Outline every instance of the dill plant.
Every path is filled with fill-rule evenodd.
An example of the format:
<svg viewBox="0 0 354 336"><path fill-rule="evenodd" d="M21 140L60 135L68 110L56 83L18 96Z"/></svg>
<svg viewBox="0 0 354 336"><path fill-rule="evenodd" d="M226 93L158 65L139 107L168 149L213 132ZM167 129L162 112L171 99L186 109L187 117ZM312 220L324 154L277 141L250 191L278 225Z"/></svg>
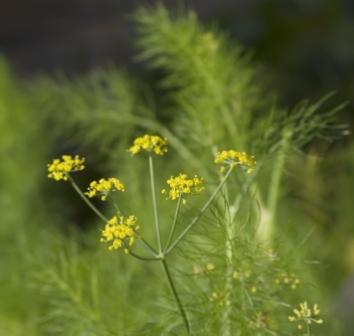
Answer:
<svg viewBox="0 0 354 336"><path fill-rule="evenodd" d="M196 175L189 179L185 173L175 177L171 177L167 182L170 190L163 189L161 193L168 193L170 200L177 200L176 209L167 242L163 247L161 237L155 183L153 159L153 155L164 155L167 151L167 141L155 135L145 135L134 140L134 144L129 148L129 152L133 155L146 150L149 154L148 158L151 193L157 248L155 248L138 233L137 219L133 214L125 218L116 204L117 215L108 220L88 199L98 195L104 202L112 191L124 191L126 187L116 178L103 179L91 182L86 193L82 192L72 177L72 172L83 171L85 159L78 156L63 155L61 159L55 159L48 166L48 177L57 181L70 181L73 187L84 201L106 224L105 228L102 232L102 242L111 242L109 250L116 250L123 247L126 253L142 261L160 261L162 265L188 334L191 334L191 326L185 310L180 299L167 262L167 257L178 245L187 234L197 223L212 204L227 181L233 169L237 166L246 167L249 174L254 168L254 160L245 154L233 150L217 152L215 159L215 164L223 164L228 167L227 171L202 207L197 214L176 238L174 236L181 205L186 203L186 197L190 194L197 194L203 191L203 181ZM150 257L143 256L131 249L136 240L141 241L150 253ZM224 171L225 167L220 170Z"/></svg>
<svg viewBox="0 0 354 336"><path fill-rule="evenodd" d="M85 269L81 277L68 275L67 268L75 273L76 267L70 253L47 273L43 272L41 282L52 300L50 312L58 318L55 334L79 333L110 335L128 333L147 335L181 334L191 326L192 335L290 335L304 333L289 318L298 305L306 300L312 306L318 300L308 266L302 263L308 233L307 228L300 228L304 244L289 240L282 244L286 222L280 213L292 163L304 155L307 146L316 139L331 140L339 135L343 128L335 122L335 115L343 106L325 109L330 95L314 103L304 101L290 110L280 106L269 91L263 88L256 68L246 51L215 29L202 26L193 12L184 12L174 17L163 6L140 9L135 15L138 32L139 58L153 71L157 70L159 76L159 97L153 97L126 73L115 71L101 71L72 82L52 83L49 110L54 111L55 121L66 124L63 134L75 134L74 142L79 148L95 149L98 160L110 174L131 182L134 197L125 202L120 193L116 193L119 208L140 211L143 217L133 245L127 239L127 252L136 253L132 248L140 244L136 257L146 258L141 253L152 252L151 259L160 262L163 248L161 237L165 237L176 253L170 256L172 269L164 270L172 280L178 305L169 298L160 299L162 282L156 281L153 293L148 293L141 283L139 287L146 300L161 306L159 321L137 309L129 308L130 315L114 316L121 307L137 306L140 301L130 291L115 304L116 293L127 290L128 282L142 274L148 277L139 265L113 259L120 259L100 252L94 259L98 266L93 267L95 275L90 279L90 270ZM199 219L195 215L203 204L189 202L183 207L177 199L175 217L170 207L159 202L159 212L146 213L148 196L140 181L150 174L152 191L161 185L154 175L155 169L162 172L181 170L196 172L204 177L206 190L214 197ZM117 154L124 152L133 136L143 131L167 137L171 148L169 160L162 163L149 157L148 171L145 158L132 159ZM256 155L257 162L251 175L237 170L227 177L227 183L221 184L228 171L216 172L212 161L220 148L237 148ZM325 327L317 325L306 333L336 333L325 317ZM151 248L139 240L140 228L148 242L156 238L157 248ZM170 219L172 226L169 233L164 222L157 221L159 216ZM113 262L127 272L126 276L108 266ZM81 266L93 255L79 256ZM286 254L286 246L289 242L296 252ZM103 293L109 285L115 289L108 296ZM148 230L145 223L154 223L154 230ZM91 247L98 243L95 231ZM81 191L77 190L86 202L92 205ZM102 284L91 284L96 276ZM100 215L102 208L91 207ZM103 279L104 275L111 278L108 284ZM184 239L172 240L175 235ZM199 225L193 224L196 217ZM162 118L169 115L167 122ZM178 308L180 316L176 319ZM319 302L322 307L327 303Z"/></svg>

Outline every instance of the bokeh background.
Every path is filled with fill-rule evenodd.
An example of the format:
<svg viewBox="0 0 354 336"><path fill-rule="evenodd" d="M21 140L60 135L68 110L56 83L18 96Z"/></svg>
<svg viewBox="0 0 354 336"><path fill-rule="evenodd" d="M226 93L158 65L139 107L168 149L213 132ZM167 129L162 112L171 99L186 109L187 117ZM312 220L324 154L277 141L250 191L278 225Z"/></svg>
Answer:
<svg viewBox="0 0 354 336"><path fill-rule="evenodd" d="M239 42L250 50L266 81L277 94L281 105L290 107L303 98L317 99L329 92L337 92L332 99L334 104L349 103L338 115L338 121L349 126L343 136L320 150L326 157L317 168L315 175L300 183L305 183L312 195L296 195L309 201L308 211L318 224L323 238L321 242L327 252L322 259L326 270L321 273L327 290L331 296L338 312L347 326L347 335L354 335L351 324L354 319L354 148L353 140L354 122L353 104L354 94L354 2L350 0L217 0L202 0L189 2L163 1L173 12L185 7L194 9L203 23L219 28L228 34L231 39ZM92 0L24 0L2 1L0 12L0 54L3 59L2 67L9 65L13 78L31 88L31 81L38 83L38 78L72 78L89 73L98 68L115 65L152 83L158 79L158 74L147 71L143 64L136 60L137 51L134 26L130 16L138 5L154 4L154 1ZM79 207L70 217L74 223L76 218L90 218L88 211L75 203L75 196L66 195ZM28 155L20 165L25 166L36 154L31 155L32 148L24 148L19 143L13 148ZM16 137L11 135L19 125L15 123L8 129L10 141L16 141ZM7 169L13 171L10 164L5 162L9 158L1 158L3 172ZM9 181L3 174L1 181L4 188ZM13 97L16 102L13 106L21 105L21 97ZM23 122L29 125L37 121L32 117Z"/></svg>
<svg viewBox="0 0 354 336"><path fill-rule="evenodd" d="M215 24L229 33L231 37L253 50L255 59L264 64L278 89L286 101L292 103L306 96L313 96L334 90L338 91L339 99L348 99L353 89L353 26L354 4L349 0L285 1L265 0L235 1L230 0L212 1L207 0L187 2L166 1L164 4L172 9L184 6L195 10L202 21L209 24ZM28 76L40 73L49 73L64 72L69 74L86 72L95 67L109 63L113 63L132 69L137 69L138 65L134 60L134 27L129 17L138 5L155 3L152 1L94 1L55 1L33 0L24 2L17 0L9 2L3 2L0 14L0 49L20 75Z"/></svg>

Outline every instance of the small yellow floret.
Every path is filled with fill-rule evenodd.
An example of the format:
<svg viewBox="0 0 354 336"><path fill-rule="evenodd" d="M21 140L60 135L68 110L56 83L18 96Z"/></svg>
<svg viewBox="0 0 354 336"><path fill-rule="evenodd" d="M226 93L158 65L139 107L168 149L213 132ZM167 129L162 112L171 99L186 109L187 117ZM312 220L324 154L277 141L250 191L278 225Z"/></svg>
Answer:
<svg viewBox="0 0 354 336"><path fill-rule="evenodd" d="M131 215L127 217L121 216L117 217L117 216L112 217L106 224L104 230L102 230L102 235L101 242L111 242L111 245L109 246L109 250L116 250L123 246L127 247L133 245L137 236L137 231L140 227L136 225L137 219L134 215Z"/></svg>
<svg viewBox="0 0 354 336"><path fill-rule="evenodd" d="M280 284L285 286L289 286L290 288L294 290L298 288L300 284L301 283L299 278L293 273L282 272L275 278L275 282L276 284Z"/></svg>
<svg viewBox="0 0 354 336"><path fill-rule="evenodd" d="M47 165L48 169L48 178L58 181L62 180L67 181L69 173L83 170L86 167L84 166L85 158L80 158L77 154L73 157L70 155L62 155L61 159L57 158L53 159L52 163Z"/></svg>
<svg viewBox="0 0 354 336"><path fill-rule="evenodd" d="M154 153L157 155L164 155L167 151L167 139L161 137L157 135L150 135L146 134L143 136L139 137L134 140L133 144L128 150L133 156L143 150Z"/></svg>
<svg viewBox="0 0 354 336"><path fill-rule="evenodd" d="M211 263L207 263L206 268L207 272L208 270L209 272L214 270L215 269L215 265Z"/></svg>
<svg viewBox="0 0 354 336"><path fill-rule="evenodd" d="M194 265L193 268L193 273L196 275L205 275L210 273L214 271L215 269L215 265L209 262L209 263L206 264L204 268L204 266L200 266Z"/></svg>
<svg viewBox="0 0 354 336"><path fill-rule="evenodd" d="M165 189L161 190L162 194L167 194L168 199L175 200L181 197L182 199L182 203L185 204L187 200L182 196L190 194L196 194L200 193L204 190L203 183L203 179L196 175L190 179L187 174L184 174L181 173L177 176L171 176L167 181L167 185L168 183L170 189L168 191Z"/></svg>
<svg viewBox="0 0 354 336"><path fill-rule="evenodd" d="M92 181L87 189L86 195L90 198L100 195L101 196L101 200L106 200L110 192L115 191L120 191L124 192L125 190L124 184L118 179L113 177L107 179L103 178L98 181Z"/></svg>
<svg viewBox="0 0 354 336"><path fill-rule="evenodd" d="M239 165L244 167L247 168L247 173L251 173L253 170L255 166L255 161L253 156L250 156L244 152L241 152L233 150L224 150L222 151L217 153L215 157L214 163L218 164L227 165ZM224 167L222 166L220 171L222 172L224 171Z"/></svg>
<svg viewBox="0 0 354 336"><path fill-rule="evenodd" d="M303 324L308 325L312 323L321 324L323 323L323 319L319 318L320 310L317 304L314 304L312 310L311 308L305 300L304 302L300 304L298 308L293 309L293 314L295 315L288 316L288 320L291 322L297 322L298 324L298 328L301 329L303 328Z"/></svg>

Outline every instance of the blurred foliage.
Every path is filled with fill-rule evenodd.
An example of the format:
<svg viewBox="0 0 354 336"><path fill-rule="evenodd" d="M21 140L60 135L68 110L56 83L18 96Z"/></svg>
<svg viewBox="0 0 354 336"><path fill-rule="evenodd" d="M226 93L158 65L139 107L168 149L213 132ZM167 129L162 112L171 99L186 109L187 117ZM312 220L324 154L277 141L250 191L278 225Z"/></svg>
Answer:
<svg viewBox="0 0 354 336"><path fill-rule="evenodd" d="M218 21L223 28L229 31L232 36L236 36L252 48L257 59L265 65L267 76L271 77L274 86L281 94L279 98L285 103L294 103L303 97L305 92L309 98L319 97L325 92L336 90L338 94L337 102L345 100L352 96L353 88L353 79L350 74L353 70L354 65L353 58L354 49L350 41L353 34L353 7L351 1L322 0L314 1L291 0L286 2L275 0L260 1L249 8L246 15L242 11L234 13L221 12ZM352 114L347 109L342 116L352 121Z"/></svg>

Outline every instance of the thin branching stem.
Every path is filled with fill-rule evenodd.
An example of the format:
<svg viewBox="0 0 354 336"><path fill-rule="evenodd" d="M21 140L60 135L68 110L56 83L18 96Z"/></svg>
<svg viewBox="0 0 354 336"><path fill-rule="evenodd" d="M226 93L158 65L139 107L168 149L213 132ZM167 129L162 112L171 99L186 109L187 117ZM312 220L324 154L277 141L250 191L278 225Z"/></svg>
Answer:
<svg viewBox="0 0 354 336"><path fill-rule="evenodd" d="M68 174L69 179L72 185L75 190L83 200L95 213L99 218L105 222L109 221L108 220L108 218L103 215L90 201L85 195L76 183L72 176Z"/></svg>
<svg viewBox="0 0 354 336"><path fill-rule="evenodd" d="M68 175L70 181L72 185L75 190L84 201L95 213L100 219L106 223L107 221L108 223L108 218L101 213L84 194L71 175ZM153 253L154 257L151 258L139 256L135 253L129 250L129 253L133 256L139 259L144 260L159 260L156 258L157 252L150 244L149 244L142 238L140 238L141 242Z"/></svg>
<svg viewBox="0 0 354 336"><path fill-rule="evenodd" d="M306 323L307 328L307 332L306 336L311 336L311 331L309 323Z"/></svg>
<svg viewBox="0 0 354 336"><path fill-rule="evenodd" d="M161 259L161 262L167 278L171 291L172 292L177 304L184 323L187 331L187 335L191 335L191 331L190 324L188 318L181 301L178 294L173 280L171 275L167 264L166 259Z"/></svg>
<svg viewBox="0 0 354 336"><path fill-rule="evenodd" d="M233 202L230 206L231 221L235 221L234 220L240 208L241 202L243 198L252 186L259 170L260 170L262 164L260 161L251 176L247 178L245 182L241 186L241 190L235 197ZM264 204L259 193L257 185L256 184L254 189L258 192L255 193L255 198L260 204Z"/></svg>
<svg viewBox="0 0 354 336"><path fill-rule="evenodd" d="M151 153L149 156L149 170L151 187L152 201L153 205L154 217L155 226L156 236L158 247L158 251L161 255L162 249L160 234L159 220L157 207L156 194L155 188L154 173L153 159Z"/></svg>
<svg viewBox="0 0 354 336"><path fill-rule="evenodd" d="M224 336L232 336L231 324L232 314L231 297L233 290L233 275L234 271L233 256L233 244L234 234L233 223L230 206L228 189L226 184L224 184L223 189L225 200L226 205L225 210L225 255L226 259L225 282L225 291L224 306L222 318L221 333Z"/></svg>
<svg viewBox="0 0 354 336"><path fill-rule="evenodd" d="M127 248L129 254L135 258L143 261L155 261L160 260L156 257L147 257L141 256L138 254L134 252Z"/></svg>
<svg viewBox="0 0 354 336"><path fill-rule="evenodd" d="M169 247L164 255L168 255L178 244L185 236L189 231L199 220L214 200L223 186L226 182L232 171L234 167L234 165L230 165L230 167L225 176L221 181L214 191L210 197L204 205L198 214L184 230Z"/></svg>
<svg viewBox="0 0 354 336"><path fill-rule="evenodd" d="M139 241L141 241L146 248L156 256L158 253L144 238L140 237L139 236Z"/></svg>
<svg viewBox="0 0 354 336"><path fill-rule="evenodd" d="M173 222L165 248L165 253L169 247L174 235L178 218L179 213L182 200L182 198L180 195L179 198L178 197L176 208Z"/></svg>

